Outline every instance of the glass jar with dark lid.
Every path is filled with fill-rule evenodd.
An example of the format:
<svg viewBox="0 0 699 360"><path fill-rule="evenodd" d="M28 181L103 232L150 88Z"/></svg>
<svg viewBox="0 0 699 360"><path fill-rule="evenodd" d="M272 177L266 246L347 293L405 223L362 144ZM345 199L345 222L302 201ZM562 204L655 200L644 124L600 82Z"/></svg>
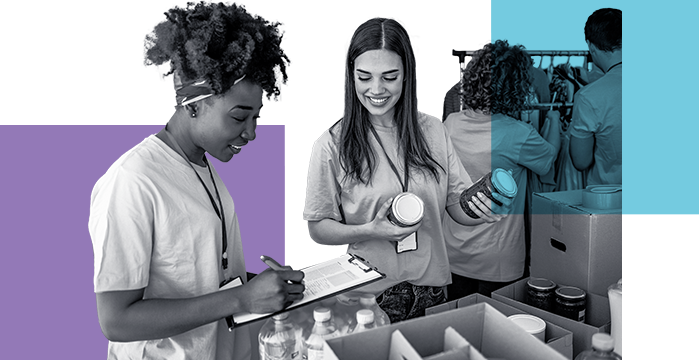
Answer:
<svg viewBox="0 0 699 360"><path fill-rule="evenodd" d="M580 322L585 322L586 298L586 292L579 288L570 286L560 286L555 291L555 301L554 312L558 315Z"/></svg>
<svg viewBox="0 0 699 360"><path fill-rule="evenodd" d="M541 309L547 311L552 312L554 303L554 292L556 285L553 281L543 278L530 278L527 282L527 287L526 302L527 304Z"/></svg>

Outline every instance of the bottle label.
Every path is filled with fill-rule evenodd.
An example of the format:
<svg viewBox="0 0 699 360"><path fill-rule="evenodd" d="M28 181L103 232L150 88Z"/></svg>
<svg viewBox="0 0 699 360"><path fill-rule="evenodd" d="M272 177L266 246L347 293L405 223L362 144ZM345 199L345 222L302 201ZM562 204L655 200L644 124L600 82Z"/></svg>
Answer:
<svg viewBox="0 0 699 360"><path fill-rule="evenodd" d="M322 360L323 358L323 349L313 349L309 348L307 351L308 356L308 360Z"/></svg>

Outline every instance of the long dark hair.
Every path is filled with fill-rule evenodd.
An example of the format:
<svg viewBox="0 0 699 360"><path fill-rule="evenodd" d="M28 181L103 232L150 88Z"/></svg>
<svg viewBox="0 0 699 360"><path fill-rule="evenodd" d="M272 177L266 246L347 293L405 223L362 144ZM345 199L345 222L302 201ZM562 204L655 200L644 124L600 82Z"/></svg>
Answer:
<svg viewBox="0 0 699 360"><path fill-rule="evenodd" d="M345 83L345 107L343 119L333 126L331 130L341 124L339 147L340 164L345 172L345 176L367 184L371 182L376 161L376 155L372 147L368 146L371 123L369 111L361 104L355 92L354 69L354 60L366 51L383 49L395 52L401 57L404 72L404 82L401 96L395 106L394 119L398 129L399 150L403 151L408 168L429 171L439 183L440 176L437 168L444 170L432 156L424 135L419 127L416 94L415 58L408 34L400 24L393 19L374 18L359 26L353 36L347 53Z"/></svg>

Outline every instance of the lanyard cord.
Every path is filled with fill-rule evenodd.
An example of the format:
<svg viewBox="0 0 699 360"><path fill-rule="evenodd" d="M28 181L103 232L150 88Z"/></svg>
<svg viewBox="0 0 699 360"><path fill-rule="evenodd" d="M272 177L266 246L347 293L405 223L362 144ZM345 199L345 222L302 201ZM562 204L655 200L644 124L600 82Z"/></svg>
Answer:
<svg viewBox="0 0 699 360"><path fill-rule="evenodd" d="M377 133L372 124L370 124L370 128L374 136L381 147L388 161L391 168L397 177L401 185L403 192L408 192L408 185L409 181L408 174L408 169L407 158L408 157L404 156L405 162L404 171L404 175L405 181L402 181L400 176L394 164L391 160L386 151Z"/></svg>
<svg viewBox="0 0 699 360"><path fill-rule="evenodd" d="M169 132L166 126L165 133L173 144L174 144L179 155L182 156L187 163L194 172L202 185L206 191L214 210L221 221L222 227L222 266L225 271L228 267L227 252L227 242L226 227L224 209L222 203L211 168L205 156L202 158L207 167L218 199L219 204L218 208L211 193L196 170L194 168L175 139Z"/></svg>

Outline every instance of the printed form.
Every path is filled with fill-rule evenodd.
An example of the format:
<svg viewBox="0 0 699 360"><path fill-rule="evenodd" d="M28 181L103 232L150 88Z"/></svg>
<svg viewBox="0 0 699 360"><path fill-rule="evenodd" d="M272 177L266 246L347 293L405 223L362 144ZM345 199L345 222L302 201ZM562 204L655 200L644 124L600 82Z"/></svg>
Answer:
<svg viewBox="0 0 699 360"><path fill-rule="evenodd" d="M357 256L350 254L344 254L339 257L301 270L305 274L303 282L305 286L304 295L303 299L294 303L283 311L287 311L296 307L330 296L359 287L378 280L386 276ZM233 316L235 324L241 324L245 323L273 315L272 313L262 314L240 313Z"/></svg>

